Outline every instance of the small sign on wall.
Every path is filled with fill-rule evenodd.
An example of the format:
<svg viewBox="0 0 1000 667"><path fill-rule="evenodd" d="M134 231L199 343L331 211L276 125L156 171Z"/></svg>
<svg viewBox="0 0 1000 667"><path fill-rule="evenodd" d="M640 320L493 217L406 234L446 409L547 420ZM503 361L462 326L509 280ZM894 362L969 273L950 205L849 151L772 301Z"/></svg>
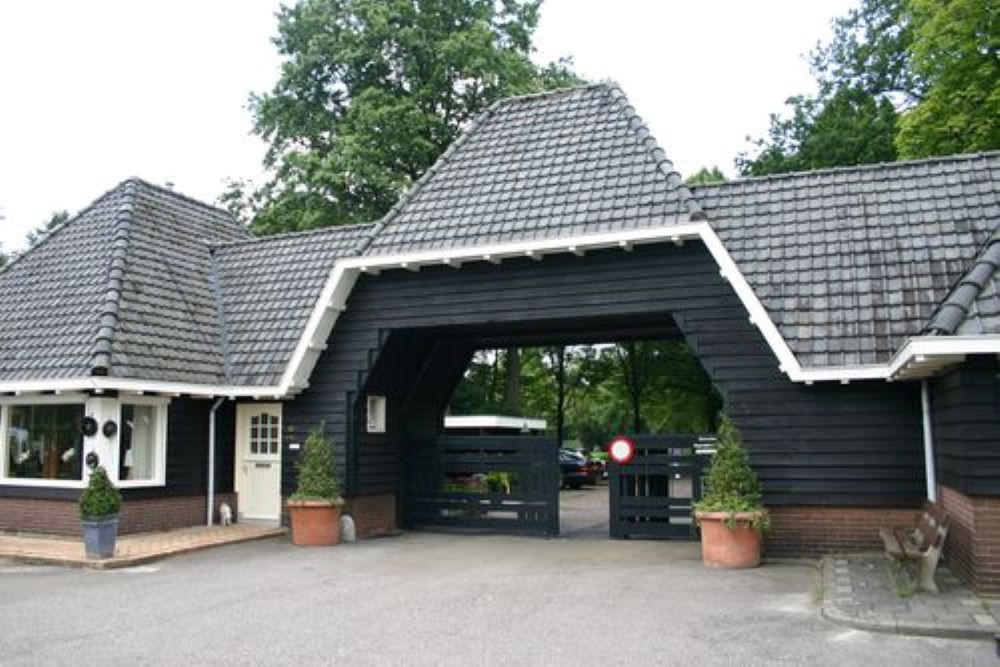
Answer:
<svg viewBox="0 0 1000 667"><path fill-rule="evenodd" d="M386 400L385 396L373 395L368 395L366 408L367 428L367 433L386 433Z"/></svg>

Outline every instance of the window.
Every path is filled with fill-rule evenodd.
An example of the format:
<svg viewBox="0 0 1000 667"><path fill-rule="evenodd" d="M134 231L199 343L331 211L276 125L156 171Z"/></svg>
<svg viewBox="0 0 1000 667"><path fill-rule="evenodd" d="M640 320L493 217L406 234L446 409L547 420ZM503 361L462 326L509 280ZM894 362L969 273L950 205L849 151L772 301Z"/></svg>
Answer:
<svg viewBox="0 0 1000 667"><path fill-rule="evenodd" d="M164 483L166 451L166 426L167 406L165 402L151 398L133 397L123 401L120 406L120 422L119 426L117 466L119 484L124 487L135 486L146 486Z"/></svg>
<svg viewBox="0 0 1000 667"><path fill-rule="evenodd" d="M279 453L280 441L280 421L278 416L265 413L258 415L252 416L250 422L250 435L249 440L250 454L274 455Z"/></svg>
<svg viewBox="0 0 1000 667"><path fill-rule="evenodd" d="M84 404L14 404L5 407L6 425L4 439L6 446L6 459L5 474L7 478L22 479L78 481L82 479L83 437L81 430L81 422L84 415Z"/></svg>
<svg viewBox="0 0 1000 667"><path fill-rule="evenodd" d="M367 396L367 431L370 433L386 433L386 399L384 396L372 395Z"/></svg>

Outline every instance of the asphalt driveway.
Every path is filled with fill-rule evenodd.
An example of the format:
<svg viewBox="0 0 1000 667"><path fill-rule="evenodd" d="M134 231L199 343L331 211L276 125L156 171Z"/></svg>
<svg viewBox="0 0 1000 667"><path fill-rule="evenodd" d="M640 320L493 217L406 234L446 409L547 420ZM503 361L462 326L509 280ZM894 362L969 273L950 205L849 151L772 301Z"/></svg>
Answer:
<svg viewBox="0 0 1000 667"><path fill-rule="evenodd" d="M876 635L832 625L818 616L816 570L805 565L771 565L746 572L707 572L699 561L697 543L614 542L603 539L545 539L410 534L330 549L298 549L279 539L236 545L167 560L152 566L103 573L0 563L0 662L4 664L321 664L690 664L929 665L996 664L991 643Z"/></svg>

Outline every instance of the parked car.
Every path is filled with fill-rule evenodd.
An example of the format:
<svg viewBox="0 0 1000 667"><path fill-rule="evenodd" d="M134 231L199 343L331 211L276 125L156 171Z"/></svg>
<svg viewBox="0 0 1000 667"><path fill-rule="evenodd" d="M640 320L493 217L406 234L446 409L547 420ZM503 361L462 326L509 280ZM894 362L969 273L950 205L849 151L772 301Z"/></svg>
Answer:
<svg viewBox="0 0 1000 667"><path fill-rule="evenodd" d="M559 456L561 479L561 488L581 489L585 484L593 485L597 483L600 474L590 464L585 456L573 450L565 449L560 449Z"/></svg>

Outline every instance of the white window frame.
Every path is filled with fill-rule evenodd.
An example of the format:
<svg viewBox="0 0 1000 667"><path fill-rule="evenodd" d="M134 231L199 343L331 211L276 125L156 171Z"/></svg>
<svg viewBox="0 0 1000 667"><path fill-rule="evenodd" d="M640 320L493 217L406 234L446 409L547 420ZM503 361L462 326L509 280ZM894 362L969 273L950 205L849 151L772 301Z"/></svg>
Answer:
<svg viewBox="0 0 1000 667"><path fill-rule="evenodd" d="M81 480L56 480L32 478L9 477L7 467L9 456L8 449L9 445L8 428L10 416L10 407L18 405L82 405L86 415L86 402L88 397L84 394L72 394L68 393L57 395L29 395L0 398L0 485L57 488L84 488L86 478L85 463L81 462Z"/></svg>
<svg viewBox="0 0 1000 667"><path fill-rule="evenodd" d="M371 394L366 396L366 424L368 433L381 434L386 432L386 397L383 395L377 395Z"/></svg>
<svg viewBox="0 0 1000 667"><path fill-rule="evenodd" d="M118 433L115 438L115 446L113 456L114 470L111 479L119 488L144 488L165 486L166 461L167 453L167 415L170 398L140 395L124 395L119 398L118 423ZM120 468L120 437L124 428L123 409L124 405L143 406L151 406L155 408L155 419L156 423L154 451L154 475L152 479L146 480L119 480L118 476Z"/></svg>

